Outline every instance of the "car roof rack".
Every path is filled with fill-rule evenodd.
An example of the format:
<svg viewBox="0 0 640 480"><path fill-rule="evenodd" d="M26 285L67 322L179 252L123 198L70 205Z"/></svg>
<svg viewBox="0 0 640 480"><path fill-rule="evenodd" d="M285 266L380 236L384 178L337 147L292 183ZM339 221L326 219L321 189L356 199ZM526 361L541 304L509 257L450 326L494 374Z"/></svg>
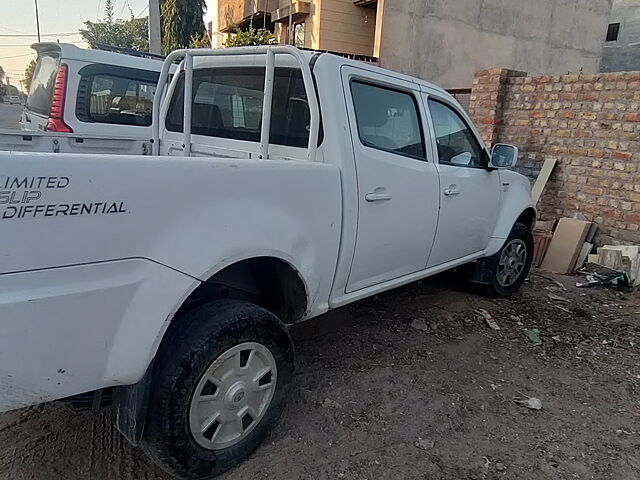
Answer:
<svg viewBox="0 0 640 480"><path fill-rule="evenodd" d="M164 60L166 56L137 50L124 47L119 47L106 44L97 43L93 45L95 45L96 49L117 53L126 54L132 56L154 59Z"/></svg>

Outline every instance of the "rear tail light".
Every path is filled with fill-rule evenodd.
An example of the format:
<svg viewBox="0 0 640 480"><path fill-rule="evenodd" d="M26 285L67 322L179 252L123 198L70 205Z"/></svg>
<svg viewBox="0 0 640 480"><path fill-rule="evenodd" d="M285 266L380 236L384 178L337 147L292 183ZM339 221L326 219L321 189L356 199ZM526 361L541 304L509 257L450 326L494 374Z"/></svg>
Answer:
<svg viewBox="0 0 640 480"><path fill-rule="evenodd" d="M66 64L61 64L57 71L54 86L54 90L50 110L49 118L46 125L46 131L72 133L73 131L64 121L64 109L66 90L68 68Z"/></svg>

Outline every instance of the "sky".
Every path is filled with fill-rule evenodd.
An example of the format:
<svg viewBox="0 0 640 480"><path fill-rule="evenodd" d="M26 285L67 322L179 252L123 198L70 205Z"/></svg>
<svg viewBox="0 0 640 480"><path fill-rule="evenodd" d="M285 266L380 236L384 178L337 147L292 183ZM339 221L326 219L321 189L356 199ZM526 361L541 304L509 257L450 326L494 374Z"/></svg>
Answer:
<svg viewBox="0 0 640 480"><path fill-rule="evenodd" d="M37 41L34 0L0 0L0 57L0 64L4 69L12 84L18 87L26 66L35 55L29 45ZM104 0L37 0L40 20L41 41L56 41L73 43L81 47L87 46L77 32L86 20L94 21L104 16ZM136 17L147 15L148 0L113 0L115 18L129 18L129 6Z"/></svg>

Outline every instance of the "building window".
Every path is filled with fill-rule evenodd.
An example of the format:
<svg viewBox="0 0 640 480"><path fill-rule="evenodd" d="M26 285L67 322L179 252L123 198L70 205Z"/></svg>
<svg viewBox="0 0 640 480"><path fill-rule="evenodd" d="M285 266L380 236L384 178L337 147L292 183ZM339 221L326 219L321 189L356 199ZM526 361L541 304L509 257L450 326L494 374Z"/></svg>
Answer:
<svg viewBox="0 0 640 480"><path fill-rule="evenodd" d="M606 42L616 42L618 39L620 27L620 23L611 23L608 27L606 38Z"/></svg>

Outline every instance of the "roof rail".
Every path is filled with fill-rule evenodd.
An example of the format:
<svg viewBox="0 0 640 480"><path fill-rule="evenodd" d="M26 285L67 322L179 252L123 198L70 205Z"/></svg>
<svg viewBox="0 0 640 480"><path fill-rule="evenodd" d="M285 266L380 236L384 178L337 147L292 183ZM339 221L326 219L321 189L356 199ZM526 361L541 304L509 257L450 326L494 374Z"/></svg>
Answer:
<svg viewBox="0 0 640 480"><path fill-rule="evenodd" d="M166 56L141 51L124 47L119 47L111 45L105 44L97 43L93 45L95 45L96 49L106 51L117 53L126 54L131 56L147 58L154 59L164 60Z"/></svg>
<svg viewBox="0 0 640 480"><path fill-rule="evenodd" d="M327 53L342 57L353 60L361 61L363 62L377 64L379 59L377 57L366 55L349 53L326 50L297 47L302 50L312 52L323 53Z"/></svg>

